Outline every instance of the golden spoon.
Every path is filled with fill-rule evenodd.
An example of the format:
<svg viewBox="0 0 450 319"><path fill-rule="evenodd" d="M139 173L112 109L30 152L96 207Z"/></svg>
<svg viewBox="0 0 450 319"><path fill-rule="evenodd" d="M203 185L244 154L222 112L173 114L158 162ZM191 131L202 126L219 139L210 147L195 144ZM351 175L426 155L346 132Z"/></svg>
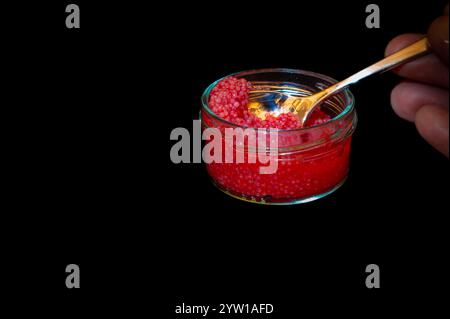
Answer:
<svg viewBox="0 0 450 319"><path fill-rule="evenodd" d="M348 86L357 82L367 76L391 69L406 62L426 54L430 52L430 46L427 38L425 37L420 40L406 47L374 64L339 82L319 92L312 95L302 97L294 96L289 96L285 99L280 99L270 102L256 99L250 102L248 106L251 112L260 118L265 119L266 114L274 111L273 104L275 101L277 107L276 114L290 112L296 114L300 120L302 126L317 105L321 102L332 95L339 92Z"/></svg>

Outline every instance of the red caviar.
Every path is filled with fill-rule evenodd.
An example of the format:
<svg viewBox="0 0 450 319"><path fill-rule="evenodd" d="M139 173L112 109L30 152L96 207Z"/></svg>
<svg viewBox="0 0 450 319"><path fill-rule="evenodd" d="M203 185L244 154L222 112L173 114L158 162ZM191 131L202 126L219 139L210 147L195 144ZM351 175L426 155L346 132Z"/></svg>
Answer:
<svg viewBox="0 0 450 319"><path fill-rule="evenodd" d="M226 192L241 199L266 203L284 203L299 202L320 197L334 190L344 181L348 171L351 137L351 132L337 139L332 136L339 126L342 130L348 123L340 122L329 127L322 125L315 130L314 126L329 122L331 118L328 114L319 108L313 112L305 125L304 130L296 116L290 113L275 116L269 115L263 120L250 113L247 108L249 95L253 85L244 78L238 78L231 76L222 80L211 89L208 101L208 106L213 113L221 119L242 127L290 130L279 133L279 151L275 158L278 166L275 174L261 174L260 167L266 165L257 159L253 162L248 161L251 157L256 158L256 154L233 145L236 152L244 152L245 163L214 163L207 164L208 172L217 186ZM232 127L225 122L215 119L203 110L202 115L203 126L221 128ZM321 141L320 143L311 143L312 147L306 147L310 142Z"/></svg>
<svg viewBox="0 0 450 319"><path fill-rule="evenodd" d="M223 119L237 125L255 128L288 129L294 129L302 127L298 118L293 113L283 113L277 116L267 114L265 120L261 119L250 113L247 106L249 93L252 88L252 84L243 78L239 79L229 76L218 83L212 90L210 95L209 106L214 113ZM312 126L324 123L330 120L330 116L323 112L320 108L316 108L305 124L305 127Z"/></svg>

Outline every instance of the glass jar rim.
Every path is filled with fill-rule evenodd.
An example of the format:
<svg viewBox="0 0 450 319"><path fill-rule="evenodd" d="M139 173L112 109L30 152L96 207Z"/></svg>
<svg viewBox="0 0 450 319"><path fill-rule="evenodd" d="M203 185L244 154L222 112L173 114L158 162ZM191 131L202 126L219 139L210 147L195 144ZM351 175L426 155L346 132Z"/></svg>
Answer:
<svg viewBox="0 0 450 319"><path fill-rule="evenodd" d="M256 69L236 72L223 77L210 84L205 90L201 97L203 110L205 110L213 117L217 120L229 126L233 127L246 129L251 127L239 125L228 121L215 114L209 107L209 95L212 89L222 80L230 76L240 76L261 73L273 73L277 72L282 73L291 73L309 76L328 81L333 84L338 82L338 81L328 76L322 74L309 71L286 68L268 68L264 69ZM346 104L344 109L337 115L327 122L312 126L293 129L273 129L257 128L257 130L280 132L301 132L326 126L336 122L352 111L354 108L354 97L350 90L347 88L340 93L344 93Z"/></svg>

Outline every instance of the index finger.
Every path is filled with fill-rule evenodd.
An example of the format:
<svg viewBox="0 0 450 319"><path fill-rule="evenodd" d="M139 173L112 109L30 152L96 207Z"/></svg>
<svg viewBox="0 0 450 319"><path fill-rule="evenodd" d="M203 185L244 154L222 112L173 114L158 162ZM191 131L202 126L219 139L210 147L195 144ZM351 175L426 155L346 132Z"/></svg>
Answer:
<svg viewBox="0 0 450 319"><path fill-rule="evenodd" d="M431 54L407 63L394 69L394 72L406 78L417 81L447 88L449 87L449 77L448 68L433 54ZM397 51L418 40L424 36L420 34L403 34L390 41L385 50L385 55L389 55Z"/></svg>

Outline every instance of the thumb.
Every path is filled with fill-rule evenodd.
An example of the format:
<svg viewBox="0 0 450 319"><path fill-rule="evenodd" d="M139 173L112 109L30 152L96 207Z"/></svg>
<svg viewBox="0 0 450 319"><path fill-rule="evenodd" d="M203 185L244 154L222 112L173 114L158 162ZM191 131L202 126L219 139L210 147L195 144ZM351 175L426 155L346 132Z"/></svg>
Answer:
<svg viewBox="0 0 450 319"><path fill-rule="evenodd" d="M444 12L444 15L434 20L430 26L428 33L428 38L432 49L437 56L447 65L449 61L449 18L448 14L449 10L447 5Z"/></svg>

